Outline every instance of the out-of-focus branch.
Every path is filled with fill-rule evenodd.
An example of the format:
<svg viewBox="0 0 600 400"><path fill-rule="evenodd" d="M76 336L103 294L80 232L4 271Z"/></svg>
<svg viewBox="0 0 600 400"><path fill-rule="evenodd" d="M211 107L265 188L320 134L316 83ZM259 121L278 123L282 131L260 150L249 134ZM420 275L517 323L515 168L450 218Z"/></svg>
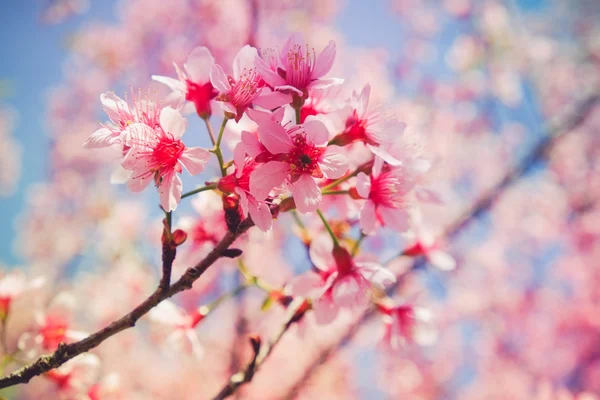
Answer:
<svg viewBox="0 0 600 400"><path fill-rule="evenodd" d="M547 129L547 135L539 141L525 157L506 172L500 181L482 195L445 230L444 237L453 238L483 213L491 208L509 186L517 181L537 162L544 158L552 147L556 144L558 140L577 127L586 119L594 107L600 103L600 93L595 91L580 102L564 117L552 121ZM374 316L376 311L373 307L362 314L358 320L348 328L347 332L334 344L324 349L312 363L305 369L305 373L283 398L288 399L293 399L319 366L325 363L331 355L351 341L364 323ZM399 278L398 281L388 289L388 293L393 293L403 281ZM421 261L415 260L412 268L405 272L410 272Z"/></svg>
<svg viewBox="0 0 600 400"><path fill-rule="evenodd" d="M254 225L251 219L246 219L239 226L235 233L227 232L218 244L208 253L204 259L194 266L187 269L181 278L166 288L160 286L145 300L129 313L104 328L77 342L69 344L61 343L53 354L41 357L33 363L22 368L7 376L0 379L0 389L15 385L29 382L33 377L38 376L60 366L69 360L96 347L110 337L126 329L133 327L139 319L164 300L180 292L191 288L194 282L213 264L222 257L231 244L241 235Z"/></svg>
<svg viewBox="0 0 600 400"><path fill-rule="evenodd" d="M304 300L297 299L289 305L287 315L285 322L271 341L266 345L261 345L259 340L258 345L255 339L250 341L253 343L255 353L253 358L246 368L231 376L229 380L220 391L212 400L223 400L235 393L242 385L251 381L255 374L267 359L275 347L280 341L284 335L294 323L300 320L308 309Z"/></svg>

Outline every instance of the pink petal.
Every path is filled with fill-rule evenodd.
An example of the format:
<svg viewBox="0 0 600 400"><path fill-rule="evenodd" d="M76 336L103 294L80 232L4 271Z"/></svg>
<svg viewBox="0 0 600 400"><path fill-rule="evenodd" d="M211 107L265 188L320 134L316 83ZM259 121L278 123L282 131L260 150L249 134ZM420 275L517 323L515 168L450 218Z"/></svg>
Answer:
<svg viewBox="0 0 600 400"><path fill-rule="evenodd" d="M330 238L325 235L320 235L317 239L312 241L310 245L309 252L309 256L311 261L315 267L324 272L326 272L335 267L335 260L332 253L333 247L333 243Z"/></svg>
<svg viewBox="0 0 600 400"><path fill-rule="evenodd" d="M144 172L139 170L133 170L129 181L128 182L128 187L134 192L140 192L144 190L152 181L152 177L143 176L139 176Z"/></svg>
<svg viewBox="0 0 600 400"><path fill-rule="evenodd" d="M332 293L335 304L341 307L354 307L362 305L368 301L368 294L367 287L361 281L361 277L350 274L337 279L333 287Z"/></svg>
<svg viewBox="0 0 600 400"><path fill-rule="evenodd" d="M270 210L269 206L264 202L260 201L260 202L253 199L249 199L249 212L252 220L258 228L264 232L268 232L271 228L273 219Z"/></svg>
<svg viewBox="0 0 600 400"><path fill-rule="evenodd" d="M153 308L148 314L148 319L152 322L174 327L186 323L186 317L179 307L169 300L165 300Z"/></svg>
<svg viewBox="0 0 600 400"><path fill-rule="evenodd" d="M248 197L243 189L237 186L234 190L237 195L238 193L239 199L239 203L242 210L242 213L245 219L248 215L249 209L249 202Z"/></svg>
<svg viewBox="0 0 600 400"><path fill-rule="evenodd" d="M285 85L285 80L274 71L270 67L263 58L257 57L255 60L255 66L258 73L263 79L267 83L271 86L274 87Z"/></svg>
<svg viewBox="0 0 600 400"><path fill-rule="evenodd" d="M368 149L375 155L384 161L393 166L397 166L402 164L402 162L390 154L386 148L386 145L375 146L370 144L367 144Z"/></svg>
<svg viewBox="0 0 600 400"><path fill-rule="evenodd" d="M174 171L164 176L161 184L158 188L160 200L160 203L164 210L168 212L176 209L179 202L181 198L182 190L182 184L181 180L177 174Z"/></svg>
<svg viewBox="0 0 600 400"><path fill-rule="evenodd" d="M192 148L188 148L184 150L179 159L181 162L191 175L195 175L200 173L203 171L204 167L210 158L210 152L202 148L198 147L194 147Z"/></svg>
<svg viewBox="0 0 600 400"><path fill-rule="evenodd" d="M338 78L329 78L325 79L321 78L313 81L308 85L308 89L313 90L323 90L335 85L341 85L344 81L344 79Z"/></svg>
<svg viewBox="0 0 600 400"><path fill-rule="evenodd" d="M227 93L231 90L231 86L228 80L227 76L221 66L217 64L214 64L211 69L210 74L210 81L214 88L215 88L221 93Z"/></svg>
<svg viewBox="0 0 600 400"><path fill-rule="evenodd" d="M332 146L328 146L320 161L319 160L319 165L325 177L329 179L337 179L343 176L347 172L348 168L348 161L346 157Z"/></svg>
<svg viewBox="0 0 600 400"><path fill-rule="evenodd" d="M360 215L360 219L359 223L363 233L368 234L372 234L375 229L377 219L376 214L375 204L371 200L367 200L363 206Z"/></svg>
<svg viewBox="0 0 600 400"><path fill-rule="evenodd" d="M316 302L316 303L313 307L315 318L317 323L322 325L331 323L335 320L339 313L339 307L331 301L323 298Z"/></svg>
<svg viewBox="0 0 600 400"><path fill-rule="evenodd" d="M357 100L356 109L358 116L362 118L365 114L367 110L369 101L370 93L371 89L370 84L366 84L363 88L359 96L357 96Z"/></svg>
<svg viewBox="0 0 600 400"><path fill-rule="evenodd" d="M323 282L319 275L312 271L309 271L299 276L295 276L290 283L291 287L291 291L293 295L302 297L309 298L320 295Z"/></svg>
<svg viewBox="0 0 600 400"><path fill-rule="evenodd" d="M244 74L244 73L254 69L255 60L258 56L257 49L249 45L245 45L237 54L233 62L233 71L234 77L236 81L240 79Z"/></svg>
<svg viewBox="0 0 600 400"><path fill-rule="evenodd" d="M116 95L112 92L108 92L101 94L100 98L104 110L109 117L113 122L118 123L122 118L124 114L131 116L131 112L127 103L122 99Z"/></svg>
<svg viewBox="0 0 600 400"><path fill-rule="evenodd" d="M305 213L316 211L322 200L322 194L314 178L307 174L303 174L293 185L292 189L292 193L298 212Z"/></svg>
<svg viewBox="0 0 600 400"><path fill-rule="evenodd" d="M184 133L187 126L187 120L177 111L170 107L166 107L161 110L160 116L160 124L163 130L167 133L172 135L175 139L179 139Z"/></svg>
<svg viewBox="0 0 600 400"><path fill-rule="evenodd" d="M251 157L256 157L260 154L265 151L264 147L259 141L255 134L247 131L242 131L241 136L241 140L244 147L245 152Z"/></svg>
<svg viewBox="0 0 600 400"><path fill-rule="evenodd" d="M293 48L298 46L303 49L306 45L306 42L302 33L300 32L296 32L290 36L281 49L280 54L280 62L282 66L287 66L289 62L288 57Z"/></svg>
<svg viewBox="0 0 600 400"><path fill-rule="evenodd" d="M274 90L275 89L279 91L292 91L301 96L303 95L303 92L294 86L283 84L281 85L274 86Z"/></svg>
<svg viewBox="0 0 600 400"><path fill-rule="evenodd" d="M456 268L456 262L453 257L452 257L447 253L440 250L432 250L427 253L427 257L431 264L432 264L439 269L443 271L450 271Z"/></svg>
<svg viewBox="0 0 600 400"><path fill-rule="evenodd" d="M257 200L261 200L265 199L273 188L282 184L288 175L289 173L289 166L286 162L271 161L257 167L252 173L250 177L250 192Z"/></svg>
<svg viewBox="0 0 600 400"><path fill-rule="evenodd" d="M177 79L176 79L169 77L157 75L152 75L152 80L162 83L169 87L172 91L176 91L185 93L187 89L185 83Z"/></svg>
<svg viewBox="0 0 600 400"><path fill-rule="evenodd" d="M221 108L222 108L224 112L227 112L235 115L237 114L237 110L233 104L229 102L223 102L219 101L218 103Z"/></svg>
<svg viewBox="0 0 600 400"><path fill-rule="evenodd" d="M409 215L407 211L402 209L397 209L380 206L378 207L378 211L385 226L389 227L399 232L404 232L408 230L410 226L410 219Z"/></svg>
<svg viewBox="0 0 600 400"><path fill-rule="evenodd" d="M331 70L336 54L336 46L335 41L332 40L321 52L318 56L312 73L311 78L316 79L321 77L327 74Z"/></svg>
<svg viewBox="0 0 600 400"><path fill-rule="evenodd" d="M306 135L306 139L317 146L325 146L329 139L329 132L326 127L324 123L314 116L308 116L305 121L303 125Z"/></svg>
<svg viewBox="0 0 600 400"><path fill-rule="evenodd" d="M276 91L272 91L266 87L262 89L261 93L253 102L253 104L262 108L270 110L277 108L290 103L292 100L292 96L289 94Z"/></svg>
<svg viewBox="0 0 600 400"><path fill-rule="evenodd" d="M190 80L196 83L204 83L208 82L212 66L215 61L209 50L205 47L196 47L189 56L184 66Z"/></svg>
<svg viewBox="0 0 600 400"><path fill-rule="evenodd" d="M359 269L360 274L366 279L381 289L383 289L390 284L396 282L396 276L392 272L387 269L376 263L370 262L358 262L357 260L356 264Z"/></svg>
<svg viewBox="0 0 600 400"><path fill-rule="evenodd" d="M290 137L283 126L270 120L268 121L263 121L261 125L259 125L258 132L259 138L262 143L270 153L274 154L287 153L294 147Z"/></svg>
<svg viewBox="0 0 600 400"><path fill-rule="evenodd" d="M107 128L103 127L97 130L93 133L90 136L83 144L84 148L89 148L87 149L96 148L100 148L107 147L120 142L120 134L115 134Z"/></svg>
<svg viewBox="0 0 600 400"><path fill-rule="evenodd" d="M357 175L356 185L356 189L359 195L364 198L368 198L370 194L371 188L371 180L369 176L362 172Z"/></svg>
<svg viewBox="0 0 600 400"><path fill-rule="evenodd" d="M240 177L243 171L246 156L246 152L244 148L244 144L240 141L235 147L233 153L233 158L234 164L236 168L236 177Z"/></svg>

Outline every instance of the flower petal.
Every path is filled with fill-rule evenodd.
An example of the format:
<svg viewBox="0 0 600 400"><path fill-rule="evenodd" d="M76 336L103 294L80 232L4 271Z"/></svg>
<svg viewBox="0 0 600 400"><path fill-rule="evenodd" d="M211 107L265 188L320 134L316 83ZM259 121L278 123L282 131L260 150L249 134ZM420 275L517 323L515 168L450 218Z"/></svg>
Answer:
<svg viewBox="0 0 600 400"><path fill-rule="evenodd" d="M104 92L100 97L103 108L106 113L112 121L118 124L123 118L127 116L131 117L131 112L129 107L126 101L122 99L112 92Z"/></svg>
<svg viewBox="0 0 600 400"><path fill-rule="evenodd" d="M369 176L362 172L360 172L357 176L356 185L356 189L359 195L364 198L368 198L370 194L371 188L371 180Z"/></svg>
<svg viewBox="0 0 600 400"><path fill-rule="evenodd" d="M348 161L346 157L332 146L328 146L320 161L319 160L319 165L325 177L329 179L337 179L343 176L347 172L348 168Z"/></svg>
<svg viewBox="0 0 600 400"><path fill-rule="evenodd" d="M320 78L325 75L331 70L336 54L336 45L335 41L331 40L327 46L321 52L318 56L311 77L312 79L316 79Z"/></svg>
<svg viewBox="0 0 600 400"><path fill-rule="evenodd" d="M194 147L192 148L188 148L184 150L179 159L181 162L191 175L195 175L201 173L208 162L210 158L210 152L202 148L198 147Z"/></svg>
<svg viewBox="0 0 600 400"><path fill-rule="evenodd" d="M407 211L402 209L397 209L380 206L378 207L378 211L385 226L389 227L399 232L404 232L408 230L410 226L410 219L409 215Z"/></svg>
<svg viewBox="0 0 600 400"><path fill-rule="evenodd" d="M164 210L168 212L176 209L179 202L181 198L182 190L182 184L181 180L174 170L163 177L163 180L158 188L160 200L160 203Z"/></svg>
<svg viewBox="0 0 600 400"><path fill-rule="evenodd" d="M227 76L222 68L219 64L214 64L211 69L210 74L210 81L214 88L215 88L221 93L227 93L231 90L231 86L228 80Z"/></svg>
<svg viewBox="0 0 600 400"><path fill-rule="evenodd" d="M261 56L255 58L255 66L258 73L263 79L266 83L273 87L282 86L280 85L285 85L285 80L274 71L270 67L267 63Z"/></svg>
<svg viewBox="0 0 600 400"><path fill-rule="evenodd" d="M256 157L260 154L265 151L264 146L260 142L254 133L246 131L242 131L241 136L241 141L244 147L245 152L251 157Z"/></svg>
<svg viewBox="0 0 600 400"><path fill-rule="evenodd" d="M260 94L253 102L253 104L265 109L271 110L282 106L288 104L292 101L292 96L289 94L277 91L272 91L268 88L264 87Z"/></svg>
<svg viewBox="0 0 600 400"><path fill-rule="evenodd" d="M281 184L285 180L289 173L289 166L286 162L271 161L257 167L252 173L250 177L250 193L258 200L262 200L266 198L272 189Z"/></svg>
<svg viewBox="0 0 600 400"><path fill-rule="evenodd" d="M163 130L167 133L172 135L175 139L179 139L183 134L187 126L187 120L177 111L170 107L166 107L161 110L160 116L160 124Z"/></svg>
<svg viewBox="0 0 600 400"><path fill-rule="evenodd" d="M291 139L283 126L273 121L269 120L270 121L264 121L259 125L258 132L259 138L262 143L270 153L274 154L287 153L294 147Z"/></svg>
<svg viewBox="0 0 600 400"><path fill-rule="evenodd" d="M204 83L208 82L212 66L215 61L209 50L205 47L196 47L189 56L184 66L190 80L196 83Z"/></svg>
<svg viewBox="0 0 600 400"><path fill-rule="evenodd" d="M375 229L377 219L376 214L375 204L371 200L367 200L363 206L360 215L360 219L359 223L363 233L368 235L373 233Z"/></svg>
<svg viewBox="0 0 600 400"><path fill-rule="evenodd" d="M326 127L324 123L314 116L308 116L305 121L303 125L307 140L317 146L325 146L329 139L329 132Z"/></svg>
<svg viewBox="0 0 600 400"><path fill-rule="evenodd" d="M308 174L304 174L293 184L292 193L298 212L305 213L316 211L322 200L322 195L319 187L313 177Z"/></svg>
<svg viewBox="0 0 600 400"><path fill-rule="evenodd" d="M249 45L245 45L237 54L234 59L233 64L233 71L234 77L236 81L240 79L243 75L254 68L255 64L255 60L258 55L257 49Z"/></svg>
<svg viewBox="0 0 600 400"><path fill-rule="evenodd" d="M392 272L387 269L376 263L370 262L361 262L357 261L356 264L362 276L373 284L382 289L391 284L396 282L396 277Z"/></svg>
<svg viewBox="0 0 600 400"><path fill-rule="evenodd" d="M120 134L116 134L108 128L102 127L97 130L91 134L89 138L84 142L83 146L88 149L95 148L101 148L108 147L116 143L120 143Z"/></svg>
<svg viewBox="0 0 600 400"><path fill-rule="evenodd" d="M171 78L171 77L156 75L152 75L152 80L164 84L169 87L172 91L176 91L185 93L187 89L185 83L177 79Z"/></svg>
<svg viewBox="0 0 600 400"><path fill-rule="evenodd" d="M273 218L269 206L265 202L261 201L257 201L253 199L248 199L249 203L248 206L250 215L253 221L258 228L264 232L268 232L271 228Z"/></svg>

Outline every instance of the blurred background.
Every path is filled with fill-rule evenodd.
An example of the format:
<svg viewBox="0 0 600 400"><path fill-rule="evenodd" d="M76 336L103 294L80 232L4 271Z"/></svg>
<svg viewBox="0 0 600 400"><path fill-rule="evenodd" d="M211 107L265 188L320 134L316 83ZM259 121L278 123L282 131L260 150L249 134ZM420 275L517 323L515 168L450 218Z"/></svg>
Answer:
<svg viewBox="0 0 600 400"><path fill-rule="evenodd" d="M228 65L242 45L277 47L291 32L302 31L316 50L336 39L338 54L331 76L343 76L348 93L371 83L373 103L386 103L407 126L407 133L423 141L422 150L434 164L427 183L441 195L444 204L424 207L426 228L440 237L459 265L454 272L441 272L423 262L415 266L400 258L393 267L403 278L394 296L410 299L433 310L438 340L429 346L410 345L391 353L378 347L378 317L349 316L324 333L318 326L306 334L294 334L239 397L250 399L562 399L592 400L600 397L600 91L600 3L596 0L308 0L133 0L129 1L61 0L4 1L1 13L0 110L0 263L4 272L17 269L50 282L37 297L47 307L60 291L68 290L78 304L73 313L77 326L89 332L134 306L156 279L161 213L153 193L134 194L108 182L117 160L108 152L84 150L81 143L105 120L98 96L109 89L119 94L150 88L162 97L166 89L150 82L150 75L176 76L171 62L182 63L194 46L206 45L221 64ZM239 338L249 331L271 330L280 315L264 317L259 311L264 296L251 291L230 304L198 331L206 351L202 361L177 360L156 351L144 331L128 332L106 344L97 352L103 362L94 383L104 394L89 399L209 398L245 356ZM274 285L282 285L293 275L309 268L304 245L289 223L267 239L257 239L257 251L247 250L247 267ZM236 286L235 268L225 267L179 301L180 308L191 309ZM178 208L178 225L195 227L197 246L208 244L214 212L207 199ZM407 243L400 236L386 232L364 243L386 261ZM37 381L8 395L23 398L64 398L50 383ZM190 118L189 145L208 146L201 122ZM15 343L31 321L24 316L9 333ZM190 246L181 263L199 257ZM264 263L265 248L274 255L267 269Z"/></svg>

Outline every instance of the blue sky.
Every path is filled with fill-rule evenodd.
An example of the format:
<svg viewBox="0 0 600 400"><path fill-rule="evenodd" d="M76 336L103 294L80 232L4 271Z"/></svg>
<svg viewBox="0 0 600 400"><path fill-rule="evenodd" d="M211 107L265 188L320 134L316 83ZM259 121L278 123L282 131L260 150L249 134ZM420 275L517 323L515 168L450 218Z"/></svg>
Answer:
<svg viewBox="0 0 600 400"><path fill-rule="evenodd" d="M115 21L113 10L115 0L92 1L89 12L57 26L43 25L39 21L41 1L4 0L0 21L0 36L3 40L3 56L0 62L0 80L8 84L8 94L0 100L0 104L8 104L17 110L20 115L14 135L24 148L21 179L16 193L10 197L0 199L2 207L0 212L4 223L0 225L0 262L11 265L21 261L12 252L12 238L14 234L14 217L21 212L27 188L31 183L45 181L47 174L49 140L44 131L45 96L48 89L59 84L62 78L62 64L67 54L65 43L68 36L88 20ZM388 10L389 2L382 0L369 1L349 0L335 23L346 35L348 42L356 46L375 47L385 47L392 55L401 54L402 28L396 16ZM545 0L518 0L523 9L535 9L544 5ZM375 20L377 29L372 29ZM534 124L538 121L528 121Z"/></svg>

